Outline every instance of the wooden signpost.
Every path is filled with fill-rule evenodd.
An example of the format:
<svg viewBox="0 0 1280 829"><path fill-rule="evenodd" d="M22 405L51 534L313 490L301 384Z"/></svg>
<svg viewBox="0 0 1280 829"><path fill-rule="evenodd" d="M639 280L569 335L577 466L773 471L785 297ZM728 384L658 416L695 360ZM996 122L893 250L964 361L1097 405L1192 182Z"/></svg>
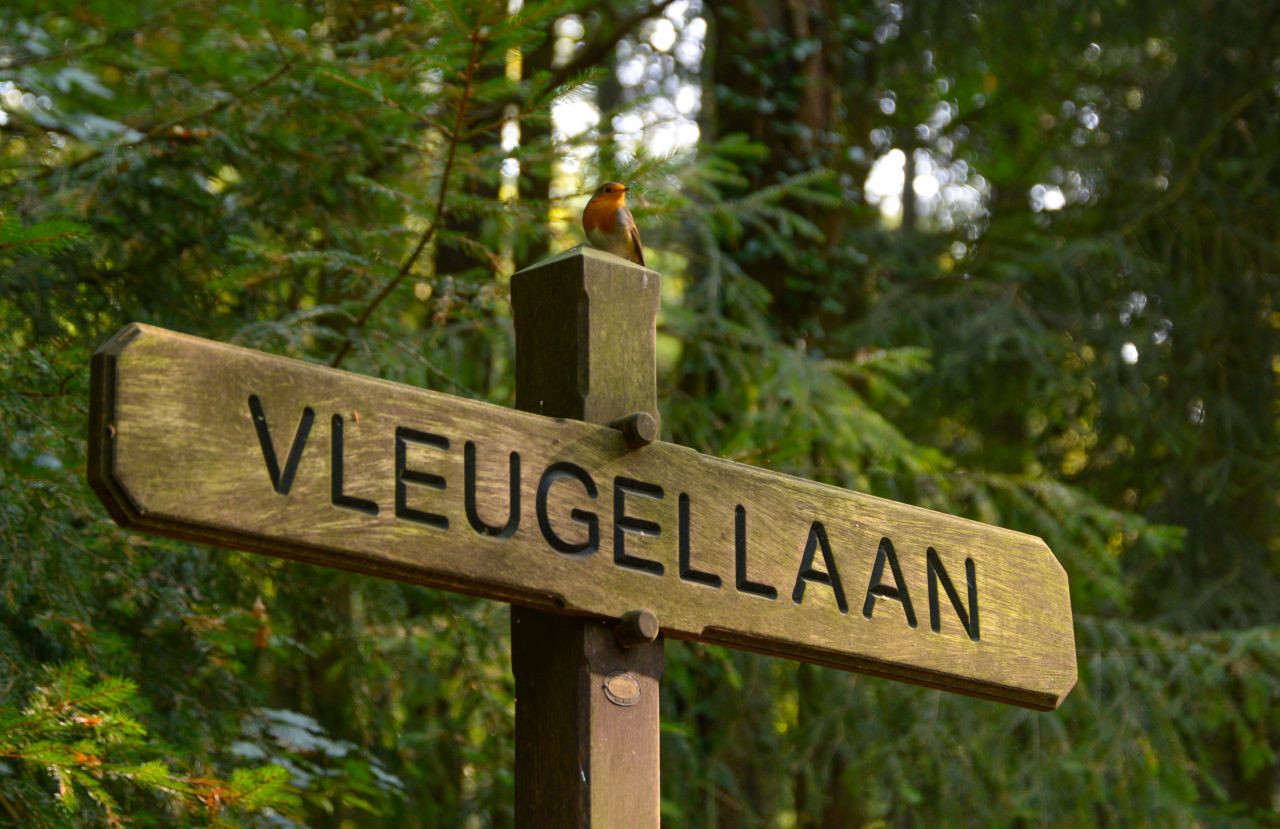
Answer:
<svg viewBox="0 0 1280 829"><path fill-rule="evenodd" d="M662 633L857 671L1043 710L1055 709L1076 682L1074 641L1066 575L1039 538L698 454L657 440L654 347L659 275L593 249L574 249L513 277L518 411L405 386L139 325L119 331L94 357L89 476L95 490L118 523L166 535L291 558L513 602L513 663L517 685L517 823L522 826L656 827L658 823L658 684L662 669Z"/></svg>

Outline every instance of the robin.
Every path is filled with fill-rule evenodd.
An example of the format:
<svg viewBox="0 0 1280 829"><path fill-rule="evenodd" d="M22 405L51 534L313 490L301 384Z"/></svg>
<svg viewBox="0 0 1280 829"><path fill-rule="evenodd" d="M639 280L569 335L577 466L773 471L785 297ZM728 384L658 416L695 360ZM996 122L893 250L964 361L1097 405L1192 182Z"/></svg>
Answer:
<svg viewBox="0 0 1280 829"><path fill-rule="evenodd" d="M610 181L598 188L588 203L583 214L583 226L589 241L595 247L644 266L645 262L639 232L631 212L625 204L626 185Z"/></svg>

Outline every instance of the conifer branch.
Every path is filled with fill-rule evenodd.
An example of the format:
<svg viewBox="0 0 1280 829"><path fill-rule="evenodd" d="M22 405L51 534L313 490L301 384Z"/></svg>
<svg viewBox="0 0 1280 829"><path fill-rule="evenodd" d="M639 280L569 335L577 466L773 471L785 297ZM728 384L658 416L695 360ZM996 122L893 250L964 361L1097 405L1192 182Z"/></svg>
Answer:
<svg viewBox="0 0 1280 829"><path fill-rule="evenodd" d="M81 157L65 164L45 167L32 175L0 185L0 192L39 181L61 172L70 172L105 155L110 150L133 149L160 138L168 136L184 124L205 119L242 102L252 95L273 83L293 68L293 63L287 60L272 73L238 93L215 103L203 109L170 120L149 128L137 139L121 142L110 147L98 147Z"/></svg>
<svg viewBox="0 0 1280 829"><path fill-rule="evenodd" d="M1176 185L1166 191L1163 197L1148 204L1121 227L1119 234L1122 238L1130 236L1148 220L1174 204L1182 198L1193 181L1199 174L1204 159L1230 124L1256 100L1266 87L1258 86L1248 91L1227 108L1213 127L1194 148L1187 164L1187 172L1181 176Z"/></svg>
<svg viewBox="0 0 1280 829"><path fill-rule="evenodd" d="M150 16L145 24L118 29L107 33L99 40L81 44L45 54L32 54L14 59L1 67L8 73L34 66L82 57L106 46L128 42L140 34L169 23L173 12L193 4L194 0L181 0Z"/></svg>
<svg viewBox="0 0 1280 829"><path fill-rule="evenodd" d="M604 37L587 45L575 54L574 58L565 64L553 70L549 84L551 88L557 87L578 73L599 65L621 41L648 19L661 15L675 0L657 0L653 5L630 16L621 21Z"/></svg>
<svg viewBox="0 0 1280 829"><path fill-rule="evenodd" d="M20 816L11 802L0 791L0 806L4 806L4 811L15 821L15 825L20 825Z"/></svg>
<svg viewBox="0 0 1280 829"><path fill-rule="evenodd" d="M662 14L675 0L659 0L650 6L620 21L603 37L584 44L569 62L552 69L542 87L548 90L554 90L571 81L574 77L597 67L623 39L630 35L644 22ZM504 111L507 101L494 103L477 114L477 121L502 123L507 117Z"/></svg>
<svg viewBox="0 0 1280 829"><path fill-rule="evenodd" d="M385 94L380 90L372 89L361 84L354 79L343 76L330 70L321 70L316 73L321 76L325 77L341 85L359 92L373 99L378 103L391 107L412 118L421 124L436 130L447 136L451 135L449 129L425 114L418 112L406 104Z"/></svg>
<svg viewBox="0 0 1280 829"><path fill-rule="evenodd" d="M469 33L472 46L470 57L464 71L463 84L455 114L453 128L447 132L448 146L436 202L431 220L412 251L402 262L397 272L359 313L330 363L331 367L339 367L354 345L352 334L355 330L362 329L379 306L408 275L443 223L447 196L468 107L473 90L474 76L479 64L481 48L484 38L482 26L478 25Z"/></svg>

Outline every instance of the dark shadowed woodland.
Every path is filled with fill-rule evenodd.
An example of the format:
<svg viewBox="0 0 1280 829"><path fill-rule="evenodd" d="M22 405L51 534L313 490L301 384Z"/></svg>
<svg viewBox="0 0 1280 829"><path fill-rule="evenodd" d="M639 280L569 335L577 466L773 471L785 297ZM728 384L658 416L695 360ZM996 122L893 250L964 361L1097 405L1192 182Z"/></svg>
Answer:
<svg viewBox="0 0 1280 829"><path fill-rule="evenodd" d="M1070 575L1080 681L1057 713L1041 713L699 644L669 643L663 691L663 825L723 829L885 827L1268 827L1280 821L1280 4L1243 1L1066 0L955 2L804 0L231 0L7 0L0 9L0 825L19 827L502 827L512 825L513 702L507 605L118 529L89 490L85 477L89 355L119 327L134 320L507 406L514 403L509 279L516 270L582 241L581 206L599 181L627 181L650 265L663 274L658 379L665 439L726 457L1042 536Z"/></svg>

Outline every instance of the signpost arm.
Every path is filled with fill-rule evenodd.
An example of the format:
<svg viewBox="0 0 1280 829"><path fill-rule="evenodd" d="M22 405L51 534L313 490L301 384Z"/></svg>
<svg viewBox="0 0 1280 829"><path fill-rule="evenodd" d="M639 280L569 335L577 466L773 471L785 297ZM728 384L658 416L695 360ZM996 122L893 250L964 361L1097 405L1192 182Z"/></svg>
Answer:
<svg viewBox="0 0 1280 829"><path fill-rule="evenodd" d="M659 822L659 686L664 664L663 638L647 641L652 615L630 614L624 630L616 632L613 623L556 615L532 608L512 606L512 662L516 685L515 826L520 829L554 826L575 829L657 829ZM512 277L512 300L517 343L516 366L517 408L545 415L615 425L627 432L627 443L638 451L656 430L659 417L656 404L655 323L659 300L659 277L653 270L586 248L546 260Z"/></svg>

